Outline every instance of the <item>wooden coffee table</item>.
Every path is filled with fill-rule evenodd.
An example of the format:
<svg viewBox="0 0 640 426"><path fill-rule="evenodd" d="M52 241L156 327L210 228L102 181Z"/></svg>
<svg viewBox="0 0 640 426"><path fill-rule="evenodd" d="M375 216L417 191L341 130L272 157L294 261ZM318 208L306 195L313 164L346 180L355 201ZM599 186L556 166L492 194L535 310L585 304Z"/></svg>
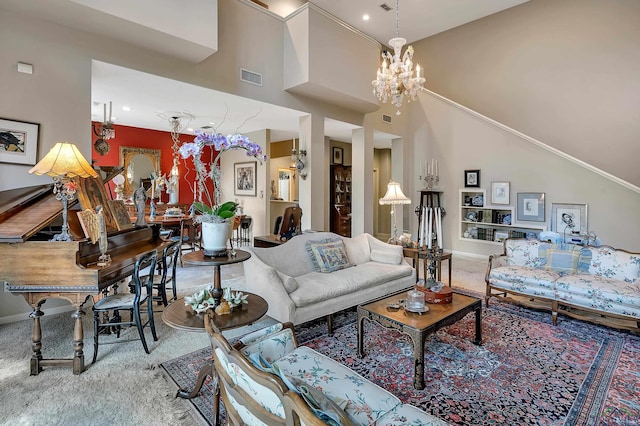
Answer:
<svg viewBox="0 0 640 426"><path fill-rule="evenodd" d="M449 304L427 304L429 311L425 313L412 313L401 308L397 311L393 311L387 308L389 304L399 303L400 299L406 299L407 291L402 292L364 305L357 305L357 323L358 329L357 354L361 359L364 355L363 347L364 335L363 321L366 319L376 323L388 329L394 329L410 337L414 348L414 387L419 390L424 389L424 347L426 336L445 326L455 323L471 312L475 311L476 318L475 327L475 344L481 344L482 338L481 315L481 299L456 293L453 294L453 301Z"/></svg>

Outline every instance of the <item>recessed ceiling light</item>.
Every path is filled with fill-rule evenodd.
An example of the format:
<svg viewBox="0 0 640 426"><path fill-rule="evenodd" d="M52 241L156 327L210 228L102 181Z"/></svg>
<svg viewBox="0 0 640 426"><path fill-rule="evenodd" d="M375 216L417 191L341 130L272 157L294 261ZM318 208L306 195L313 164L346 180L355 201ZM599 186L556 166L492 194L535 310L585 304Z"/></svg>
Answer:
<svg viewBox="0 0 640 426"><path fill-rule="evenodd" d="M192 128L187 128L187 131L192 132L195 130Z"/></svg>
<svg viewBox="0 0 640 426"><path fill-rule="evenodd" d="M117 117L115 116L111 116L111 120L109 121L116 121L117 119Z"/></svg>
<svg viewBox="0 0 640 426"><path fill-rule="evenodd" d="M362 18L364 21L368 21L370 18L371 17L367 14L364 14Z"/></svg>
<svg viewBox="0 0 640 426"><path fill-rule="evenodd" d="M122 109L124 111L132 111L132 108L129 106L123 106Z"/></svg>

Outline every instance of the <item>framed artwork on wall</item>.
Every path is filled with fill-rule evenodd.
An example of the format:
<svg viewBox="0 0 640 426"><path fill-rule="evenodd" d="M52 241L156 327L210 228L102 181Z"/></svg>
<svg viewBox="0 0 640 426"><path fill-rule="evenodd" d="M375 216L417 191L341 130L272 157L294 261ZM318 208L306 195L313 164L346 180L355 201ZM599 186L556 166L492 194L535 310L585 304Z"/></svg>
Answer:
<svg viewBox="0 0 640 426"><path fill-rule="evenodd" d="M480 187L480 170L465 170L464 175L465 187Z"/></svg>
<svg viewBox="0 0 640 426"><path fill-rule="evenodd" d="M510 202L510 182L491 182L491 204L504 204L508 205Z"/></svg>
<svg viewBox="0 0 640 426"><path fill-rule="evenodd" d="M343 148L337 147L333 147L332 151L333 155L333 164L340 165L344 164L343 163Z"/></svg>
<svg viewBox="0 0 640 426"><path fill-rule="evenodd" d="M39 137L39 124L0 118L0 162L17 164L36 165Z"/></svg>
<svg viewBox="0 0 640 426"><path fill-rule="evenodd" d="M559 233L565 236L578 235L583 232L587 232L588 228L587 219L587 204L565 204L553 203L552 206L551 227L551 231Z"/></svg>
<svg viewBox="0 0 640 426"><path fill-rule="evenodd" d="M242 163L234 163L234 174L235 178L234 195L255 196L257 195L257 185L256 174L257 162L244 162Z"/></svg>
<svg viewBox="0 0 640 426"><path fill-rule="evenodd" d="M530 221L545 222L545 193L530 193L517 193L517 221Z"/></svg>

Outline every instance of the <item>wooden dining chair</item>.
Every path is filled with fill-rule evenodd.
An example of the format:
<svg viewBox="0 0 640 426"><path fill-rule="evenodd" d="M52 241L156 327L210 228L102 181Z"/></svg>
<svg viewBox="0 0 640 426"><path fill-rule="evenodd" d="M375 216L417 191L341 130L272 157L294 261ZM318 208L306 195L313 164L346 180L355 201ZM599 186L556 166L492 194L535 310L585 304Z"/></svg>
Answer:
<svg viewBox="0 0 640 426"><path fill-rule="evenodd" d="M200 224L195 223L192 218L185 218L187 219L182 219L180 227L180 234L179 241L181 242L179 252L180 266L183 267L182 255L186 252L200 250L201 248L201 239Z"/></svg>
<svg viewBox="0 0 640 426"><path fill-rule="evenodd" d="M101 342L105 344L123 343L139 339L120 339L122 328L135 326L146 353L150 354L143 330L148 326L151 330L154 341L158 340L155 328L153 312L153 275L155 270L158 253L154 250L141 255L135 262L133 274L133 292L111 294L95 302L93 306L94 320L94 351L92 363L96 362L101 334L104 338L114 330L117 338ZM128 312L129 317L126 321L121 314L124 310ZM146 310L146 317L144 323L141 310L144 306ZM114 312L110 320L105 314Z"/></svg>

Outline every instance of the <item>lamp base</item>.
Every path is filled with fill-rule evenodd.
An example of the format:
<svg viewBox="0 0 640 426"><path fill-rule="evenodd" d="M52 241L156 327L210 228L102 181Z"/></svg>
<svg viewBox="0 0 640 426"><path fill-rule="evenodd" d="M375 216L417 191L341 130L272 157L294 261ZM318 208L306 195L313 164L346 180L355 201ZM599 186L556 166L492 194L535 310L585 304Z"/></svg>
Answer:
<svg viewBox="0 0 640 426"><path fill-rule="evenodd" d="M63 228L63 231L59 234L54 235L52 239L49 241L73 241L73 239L69 233L65 230Z"/></svg>

